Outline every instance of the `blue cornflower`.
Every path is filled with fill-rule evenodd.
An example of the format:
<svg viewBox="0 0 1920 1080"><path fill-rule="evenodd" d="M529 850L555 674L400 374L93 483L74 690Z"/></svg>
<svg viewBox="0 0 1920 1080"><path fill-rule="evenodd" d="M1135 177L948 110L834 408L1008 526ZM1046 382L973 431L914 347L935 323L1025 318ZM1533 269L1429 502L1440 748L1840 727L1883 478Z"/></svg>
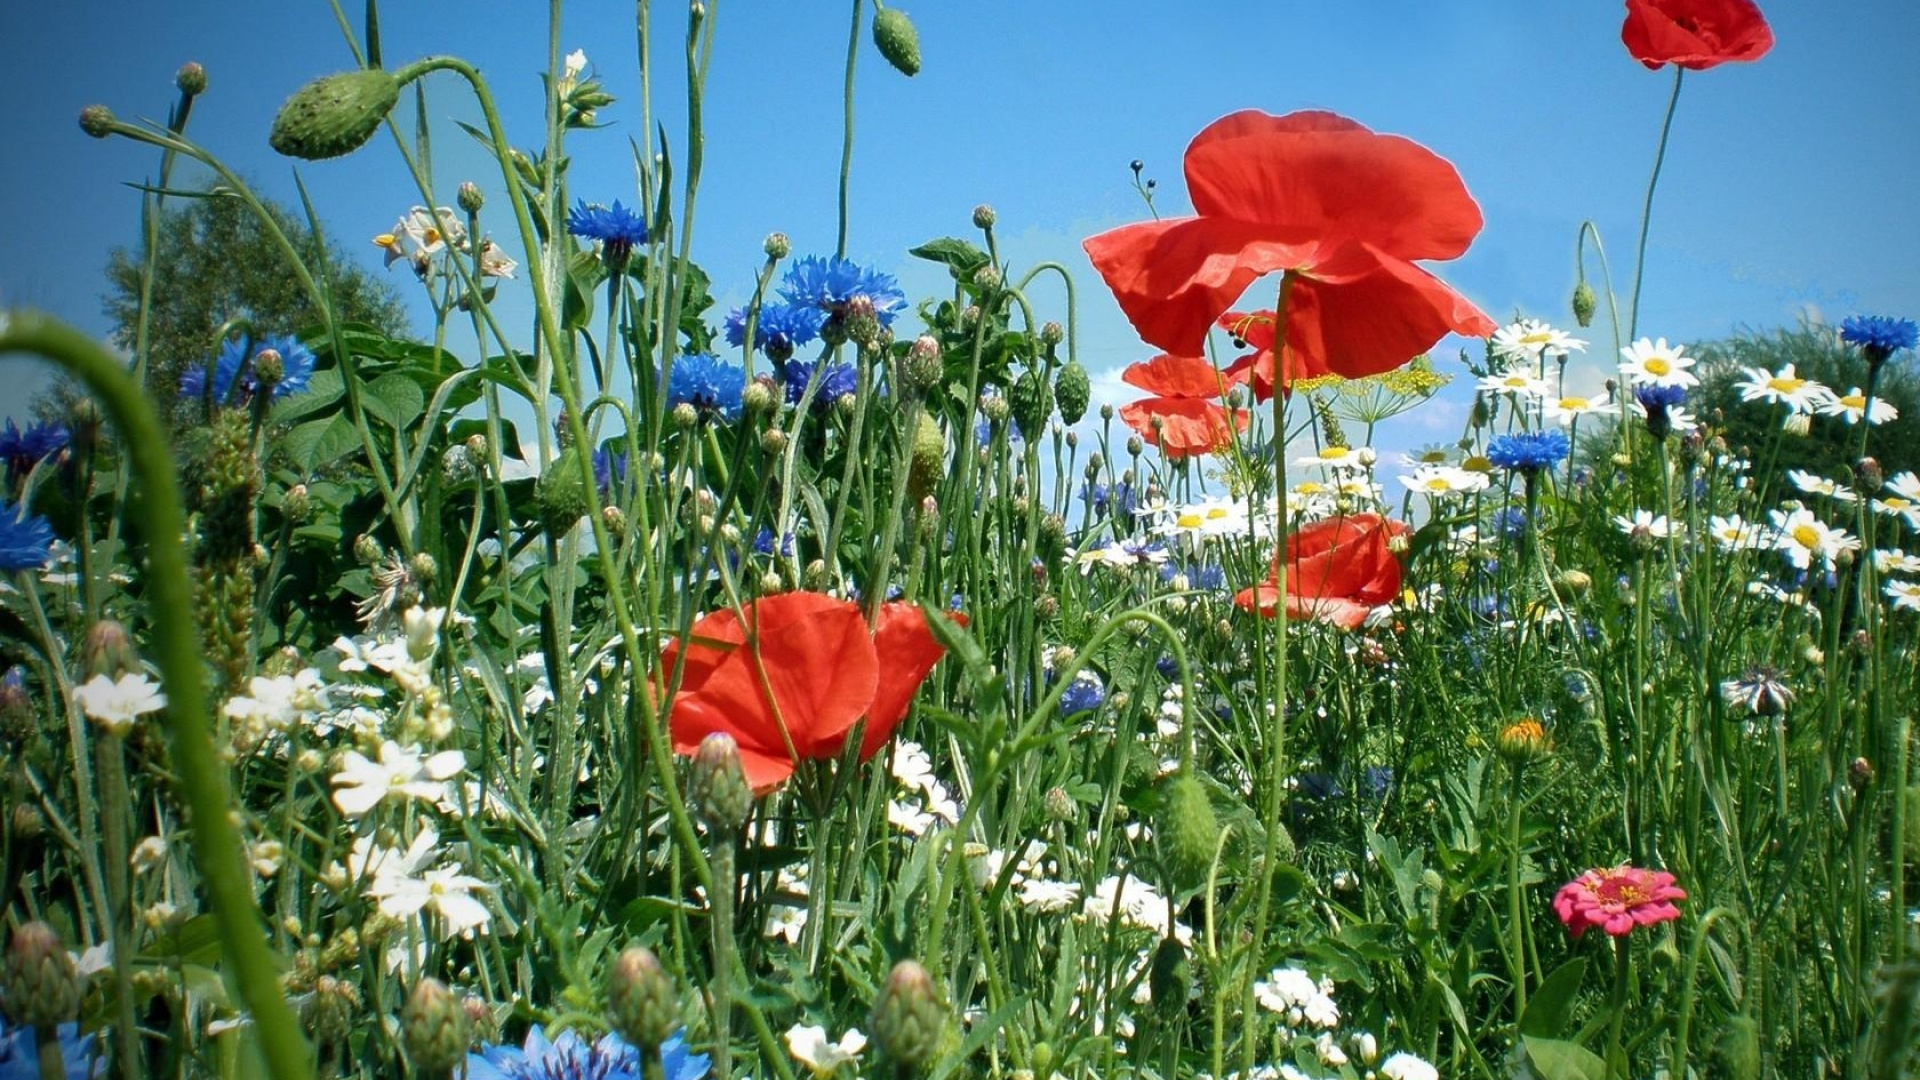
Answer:
<svg viewBox="0 0 1920 1080"><path fill-rule="evenodd" d="M227 340L214 364L213 400L215 405L247 402L259 386L253 368L253 360L261 352L271 348L281 356L282 376L272 389L272 400L279 400L306 390L315 366L315 357L298 339L290 335L272 334L256 340L245 335ZM179 388L181 396L191 401L203 400L207 391L207 371L205 363L197 363L182 372ZM233 393L235 380L244 365L247 371L239 379L240 392L236 401Z"/></svg>
<svg viewBox="0 0 1920 1080"><path fill-rule="evenodd" d="M612 1032L589 1044L573 1031L564 1032L555 1040L548 1040L540 1026L535 1025L520 1047L504 1044L489 1046L467 1057L467 1080L642 1080L644 1071L639 1051ZM710 1070L710 1057L687 1051L683 1028L660 1046L664 1080L703 1080Z"/></svg>
<svg viewBox="0 0 1920 1080"><path fill-rule="evenodd" d="M1865 353L1870 363L1878 364L1900 348L1913 349L1920 340L1920 329L1913 320L1881 316L1863 316L1855 315L1842 320L1841 337L1844 342L1857 346Z"/></svg>
<svg viewBox="0 0 1920 1080"><path fill-rule="evenodd" d="M775 303L761 306L755 328L754 346L768 357L783 360L791 356L796 349L817 339L827 314L817 307ZM728 314L724 333L730 345L737 348L745 345L748 312L741 307Z"/></svg>
<svg viewBox="0 0 1920 1080"><path fill-rule="evenodd" d="M603 259L610 264L623 264L635 246L646 243L648 236L647 224L641 216L626 208L617 200L609 207L596 204L590 206L581 199L567 217L566 228L572 236L601 242Z"/></svg>
<svg viewBox="0 0 1920 1080"><path fill-rule="evenodd" d="M1686 388L1676 385L1644 385L1635 390L1636 399L1645 411L1649 433L1656 439L1663 439L1673 430L1669 409L1681 405L1686 397Z"/></svg>
<svg viewBox="0 0 1920 1080"><path fill-rule="evenodd" d="M627 454L602 448L593 452L592 461L597 487L604 500L616 485L625 486L628 473L628 461Z"/></svg>
<svg viewBox="0 0 1920 1080"><path fill-rule="evenodd" d="M745 382L745 370L727 364L709 354L687 354L675 359L671 372L667 394L669 403L674 406L691 405L705 415L717 415L724 419L735 419L740 413Z"/></svg>
<svg viewBox="0 0 1920 1080"><path fill-rule="evenodd" d="M1536 432L1516 432L1497 436L1488 442L1486 457L1496 466L1529 475L1536 474L1569 456L1571 447L1567 434L1557 428Z"/></svg>
<svg viewBox="0 0 1920 1080"><path fill-rule="evenodd" d="M1170 654L1162 654L1156 661L1156 669L1162 677L1171 681L1179 675L1179 666L1175 657Z"/></svg>
<svg viewBox="0 0 1920 1080"><path fill-rule="evenodd" d="M856 394L858 389L858 371L850 362L828 366L820 376L819 387L815 390L814 408L825 409L844 396ZM794 362L787 365L784 387L786 401L789 405L798 406L819 363L813 362Z"/></svg>
<svg viewBox="0 0 1920 1080"><path fill-rule="evenodd" d="M1118 517L1130 519L1137 507L1137 494L1132 484L1120 481L1111 485L1100 483L1082 487L1081 499L1090 503L1096 519L1105 517L1110 513Z"/></svg>
<svg viewBox="0 0 1920 1080"><path fill-rule="evenodd" d="M1224 588L1226 581L1224 571L1219 566L1205 563L1179 564L1169 563L1161 566L1160 575L1162 582L1172 583L1176 577L1185 576L1188 588L1202 590L1216 590Z"/></svg>
<svg viewBox="0 0 1920 1080"><path fill-rule="evenodd" d="M1106 691L1103 681L1096 673L1082 670L1063 691L1059 701L1059 710L1062 717L1070 717L1099 708L1106 700Z"/></svg>
<svg viewBox="0 0 1920 1080"><path fill-rule="evenodd" d="M753 544L755 553L765 556L773 556L775 552L774 533L768 528L762 527L756 536ZM782 535L778 547L779 557L791 557L794 549L794 533L788 532Z"/></svg>
<svg viewBox="0 0 1920 1080"><path fill-rule="evenodd" d="M847 259L810 256L797 260L783 277L781 296L791 305L814 308L832 316L844 315L850 301L857 296L864 296L872 303L875 316L882 327L890 326L895 317L906 308L906 298L893 276L861 266Z"/></svg>
<svg viewBox="0 0 1920 1080"><path fill-rule="evenodd" d="M35 1032L31 1028L11 1025L0 1015L0 1080L39 1080L41 1075L37 1055L38 1044ZM104 1055L96 1054L96 1039L94 1035L80 1036L78 1023L68 1022L57 1027L65 1080L82 1080L105 1075L106 1063Z"/></svg>
<svg viewBox="0 0 1920 1080"><path fill-rule="evenodd" d="M45 518L28 514L25 506L17 506L0 500L0 571L29 570L42 568L51 560L50 549L55 537L51 526Z"/></svg>
<svg viewBox="0 0 1920 1080"><path fill-rule="evenodd" d="M1528 521L1525 511L1517 507L1505 507L1495 517L1493 523L1495 528L1500 535L1509 539L1517 539L1525 535Z"/></svg>
<svg viewBox="0 0 1920 1080"><path fill-rule="evenodd" d="M48 456L66 447L70 441L70 433L66 425L49 422L34 424L21 431L10 418L0 433L0 457L13 472L23 473Z"/></svg>

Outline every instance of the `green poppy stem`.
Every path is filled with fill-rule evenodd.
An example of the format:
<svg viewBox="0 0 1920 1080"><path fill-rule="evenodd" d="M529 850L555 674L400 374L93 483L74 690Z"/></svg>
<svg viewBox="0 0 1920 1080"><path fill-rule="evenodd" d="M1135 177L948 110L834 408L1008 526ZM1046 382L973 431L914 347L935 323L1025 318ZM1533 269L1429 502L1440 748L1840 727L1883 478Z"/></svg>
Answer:
<svg viewBox="0 0 1920 1080"><path fill-rule="evenodd" d="M1668 101L1644 200L1635 262L1633 286L1629 304L1627 342L1637 340L1637 321L1653 201L1667 146L1685 69L1676 65L1673 87Z"/></svg>

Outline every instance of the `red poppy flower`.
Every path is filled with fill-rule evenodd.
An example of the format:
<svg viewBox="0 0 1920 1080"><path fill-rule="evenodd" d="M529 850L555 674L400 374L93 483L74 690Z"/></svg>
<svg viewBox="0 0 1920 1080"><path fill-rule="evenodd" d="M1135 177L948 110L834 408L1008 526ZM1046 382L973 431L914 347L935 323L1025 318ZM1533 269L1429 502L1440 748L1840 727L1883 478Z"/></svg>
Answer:
<svg viewBox="0 0 1920 1080"><path fill-rule="evenodd" d="M1268 401L1275 390L1274 349L1276 314L1272 308L1247 313L1230 311L1220 317L1216 325L1253 350L1237 359L1224 370L1226 374L1251 385L1257 400ZM1287 354L1287 367L1282 380L1283 393L1295 380L1333 374L1322 366L1316 366L1318 359L1291 348Z"/></svg>
<svg viewBox="0 0 1920 1080"><path fill-rule="evenodd" d="M1756 61L1770 50L1775 41L1767 21L1752 0L1626 0L1627 15L1622 28L1622 40L1631 55L1651 70L1672 62L1689 70L1704 70L1729 61Z"/></svg>
<svg viewBox="0 0 1920 1080"><path fill-rule="evenodd" d="M1123 381L1157 395L1122 406L1119 413L1127 425L1171 459L1217 452L1229 445L1236 431L1246 429L1250 418L1244 409L1229 410L1217 402L1226 387L1236 381L1222 376L1207 359L1161 354L1148 361L1131 364L1122 375Z"/></svg>
<svg viewBox="0 0 1920 1080"><path fill-rule="evenodd" d="M818 593L796 592L758 599L739 613L727 608L695 621L686 647L682 683L672 705L670 728L675 752L692 755L705 735L724 731L737 741L745 774L757 792L766 792L788 778L800 760L839 758L852 728L866 719L859 760L866 761L892 736L920 685L944 651L927 626L923 611L913 604L885 604L871 632L856 604ZM681 650L676 642L663 650L662 665L670 669ZM746 647L750 631L757 639L757 648Z"/></svg>
<svg viewBox="0 0 1920 1080"><path fill-rule="evenodd" d="M1285 607L1289 619L1315 618L1352 630L1359 626L1373 609L1394 600L1401 593L1402 577L1400 562L1389 546L1392 540L1409 532L1408 525L1370 513L1329 519L1307 525L1287 537L1285 549L1287 568ZM1265 583L1238 593L1235 603L1242 608L1271 618L1279 596L1272 577Z"/></svg>
<svg viewBox="0 0 1920 1080"><path fill-rule="evenodd" d="M1427 349L1449 331L1484 337L1496 328L1491 319L1412 260L1455 258L1464 252L1483 224L1480 212L1451 164L1411 140L1379 134L1331 112L1301 112L1279 117L1251 110L1228 115L1208 126L1190 143L1183 165L1197 216L1129 225L1088 239L1083 246L1143 340L1177 355L1200 355L1208 329L1254 281L1277 270L1297 273L1286 314L1286 348L1304 371L1329 371L1353 378L1393 369Z"/></svg>

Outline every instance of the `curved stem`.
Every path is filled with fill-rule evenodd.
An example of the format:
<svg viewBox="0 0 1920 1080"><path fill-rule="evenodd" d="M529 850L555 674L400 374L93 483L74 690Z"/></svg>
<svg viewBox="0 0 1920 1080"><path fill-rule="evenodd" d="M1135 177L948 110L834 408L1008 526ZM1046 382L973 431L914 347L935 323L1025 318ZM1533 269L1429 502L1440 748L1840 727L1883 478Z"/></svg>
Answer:
<svg viewBox="0 0 1920 1080"><path fill-rule="evenodd" d="M1649 236L1651 210L1685 70L1676 65L1673 87L1667 106L1643 205L1635 263L1633 287L1629 304L1627 341L1636 340L1637 320L1647 241Z"/></svg>
<svg viewBox="0 0 1920 1080"><path fill-rule="evenodd" d="M131 450L130 465L140 478L144 497L133 506L148 542L148 606L155 624L154 646L169 704L166 713L179 794L192 816L191 844L221 936L224 955L258 1032L261 1052L275 1080L312 1077L310 1048L280 988L278 966L268 945L236 827L228 815L232 806L227 777L212 739L185 553L186 518L170 455L159 451L169 444L151 405L117 360L83 334L41 315L13 315L0 330L0 352L27 351L57 361L89 386Z"/></svg>

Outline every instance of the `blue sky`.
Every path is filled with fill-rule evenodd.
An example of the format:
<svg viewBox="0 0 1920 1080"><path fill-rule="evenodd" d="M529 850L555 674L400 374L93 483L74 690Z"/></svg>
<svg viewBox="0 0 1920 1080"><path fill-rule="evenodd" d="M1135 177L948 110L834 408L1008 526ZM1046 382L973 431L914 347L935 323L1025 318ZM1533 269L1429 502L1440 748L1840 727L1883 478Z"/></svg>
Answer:
<svg viewBox="0 0 1920 1080"><path fill-rule="evenodd" d="M1077 272L1082 360L1099 375L1148 356L1078 250L1083 237L1145 216L1126 166L1137 157L1158 181L1162 214L1186 210L1178 162L1187 140L1214 117L1238 109L1325 108L1421 142L1456 163L1488 224L1466 257L1434 269L1501 322L1519 312L1567 326L1576 230L1584 218L1598 222L1624 298L1639 208L1671 71L1647 72L1621 48L1619 3L1433 2L1178 4L1141 0L1046 5L1002 0L912 0L926 64L911 81L889 70L863 41L857 83L851 256L899 274L911 298L943 292L941 272L907 258L905 249L934 236L966 233L975 203L997 207L1003 251L1017 267L1056 258ZM1688 74L1654 216L1641 331L1686 342L1790 323L1810 309L1833 321L1857 311L1920 316L1920 205L1910 192L1920 161L1920 72L1909 52L1920 36L1920 4L1887 0L1832 6L1763 1L1779 43L1763 61ZM74 126L80 107L100 101L124 117L164 117L178 64L198 59L211 76L190 132L277 200L295 202L295 164L272 153L264 138L279 103L309 78L353 64L329 5L321 1L82 2L17 11L0 48L13 177L0 193L0 304L38 306L104 335L99 299L107 250L135 237L139 195L122 183L150 176L158 155L126 141L94 142ZM745 298L767 232L787 231L797 254L832 251L848 3L710 1L717 33L694 250L726 304ZM546 5L484 1L385 4L382 41L389 66L429 53L460 54L488 75L518 144L538 144ZM597 202L634 197L628 139L641 137L633 4L576 0L566 5L563 51L582 47L618 102L601 114L608 127L570 137L572 193ZM420 200L385 138L346 160L299 165L325 226L381 273L368 238ZM469 96L449 75L427 83L441 202L466 178L498 198L499 177L451 122L478 118ZM679 160L684 158L683 5L656 3L653 105ZM1457 433L1459 395L1412 415L1397 442L1423 442ZM35 383L35 363L0 358L0 413L18 415ZM1594 325L1591 378L1608 368L1606 327ZM1063 317L1060 295L1040 293L1039 306ZM403 268L393 271L403 295L415 288ZM1459 343L1436 350L1445 371Z"/></svg>

